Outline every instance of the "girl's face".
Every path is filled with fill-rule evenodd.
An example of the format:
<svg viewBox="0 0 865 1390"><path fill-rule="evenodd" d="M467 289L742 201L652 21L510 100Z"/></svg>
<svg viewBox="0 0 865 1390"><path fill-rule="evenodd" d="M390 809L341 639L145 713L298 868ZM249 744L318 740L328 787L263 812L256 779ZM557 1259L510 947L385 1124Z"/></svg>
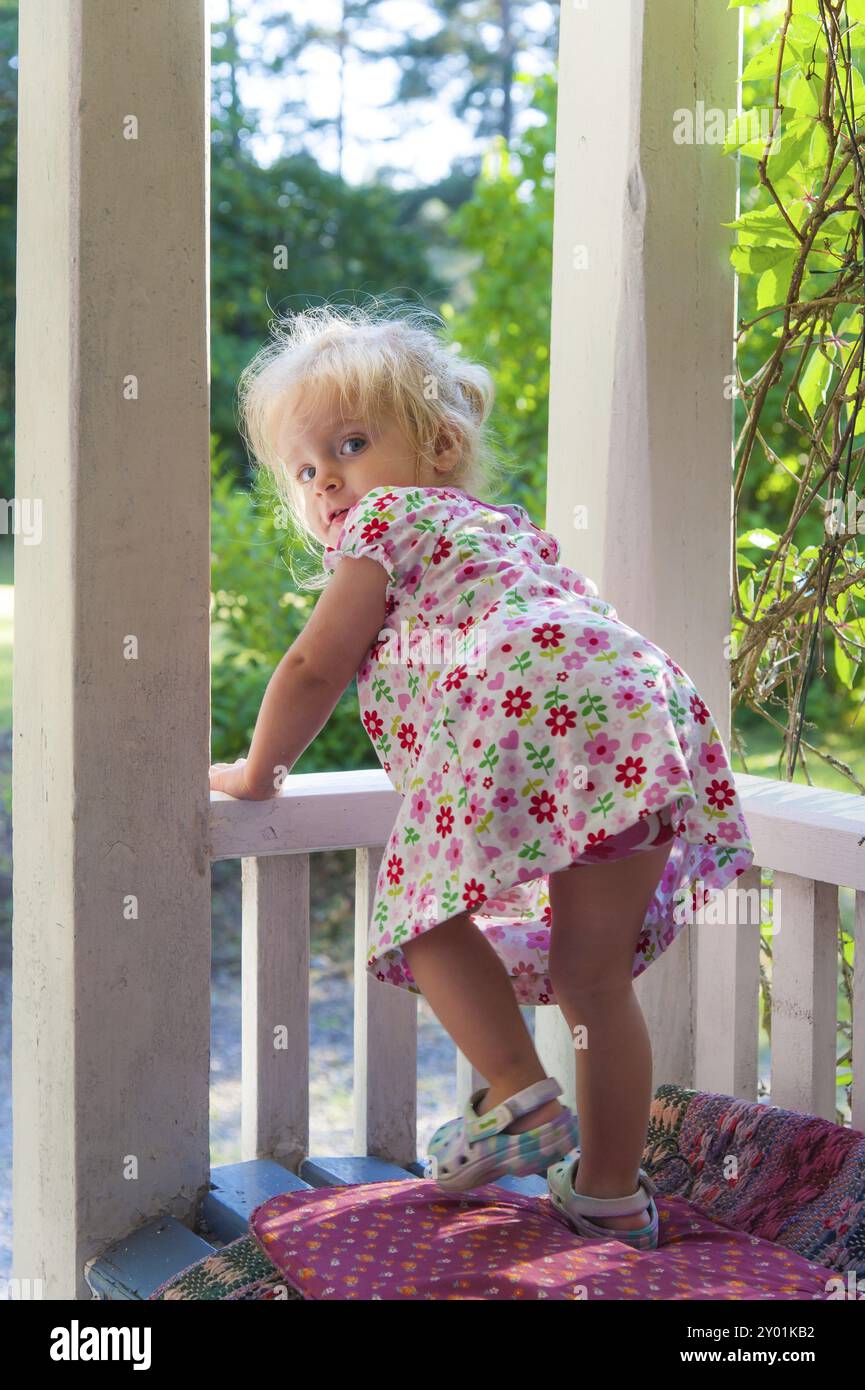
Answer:
<svg viewBox="0 0 865 1390"><path fill-rule="evenodd" d="M275 449L287 467L290 482L300 496L308 527L324 545L334 545L342 523L342 514L375 487L426 485L418 476L416 460L410 445L396 422L389 417L379 425L360 419L342 419L337 406L327 405L322 413L313 418L301 419L286 405L277 418ZM445 474L456 464L456 447L441 453L435 472Z"/></svg>

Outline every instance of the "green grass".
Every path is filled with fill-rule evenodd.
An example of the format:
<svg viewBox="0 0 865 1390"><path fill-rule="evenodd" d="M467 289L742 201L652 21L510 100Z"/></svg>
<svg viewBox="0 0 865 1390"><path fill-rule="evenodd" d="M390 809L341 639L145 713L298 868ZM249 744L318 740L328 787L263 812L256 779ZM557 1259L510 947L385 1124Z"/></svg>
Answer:
<svg viewBox="0 0 865 1390"><path fill-rule="evenodd" d="M771 779L785 780L783 761L779 764L780 736L771 726L761 721L759 725L739 734L745 757L745 767L733 746L728 749L733 770ZM859 727L861 720L852 728L845 726L805 730L803 738L849 767L861 784L865 785L865 738ZM804 749L812 785L859 795L855 784L829 764ZM800 756L793 779L795 783L808 784Z"/></svg>

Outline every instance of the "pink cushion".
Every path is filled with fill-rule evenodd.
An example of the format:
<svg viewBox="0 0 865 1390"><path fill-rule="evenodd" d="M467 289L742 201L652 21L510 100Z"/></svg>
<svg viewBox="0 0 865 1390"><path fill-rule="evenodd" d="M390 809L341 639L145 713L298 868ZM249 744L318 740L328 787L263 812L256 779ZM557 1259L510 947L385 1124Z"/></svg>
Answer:
<svg viewBox="0 0 865 1390"><path fill-rule="evenodd" d="M840 1276L831 1269L809 1261L784 1246L718 1224L684 1198L657 1196L661 1241L656 1251L638 1252L614 1238L598 1241L577 1237L545 1196L528 1196L488 1184L464 1194L445 1194L432 1180L393 1181L283 1193L255 1208L249 1226L258 1244L290 1284L310 1300L433 1299L658 1299L662 1300L825 1299L837 1288Z"/></svg>

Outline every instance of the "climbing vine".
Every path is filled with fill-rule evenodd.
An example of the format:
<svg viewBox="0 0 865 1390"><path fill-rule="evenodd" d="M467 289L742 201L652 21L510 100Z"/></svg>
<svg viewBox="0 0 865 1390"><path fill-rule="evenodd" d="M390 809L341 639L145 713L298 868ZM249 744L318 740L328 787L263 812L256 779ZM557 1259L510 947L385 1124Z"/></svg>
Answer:
<svg viewBox="0 0 865 1390"><path fill-rule="evenodd" d="M865 87L860 69L865 45L865 0L786 0L782 20L772 39L749 59L741 78L766 96L732 123L724 150L757 161L756 200L730 225L738 234L731 260L740 278L755 277L752 316L738 321L734 392L741 408L735 451L734 502L737 519L731 677L733 706L742 703L782 732L786 779L792 779L799 759L810 782L805 750L828 762L865 793L864 787L848 764L804 737L809 691L827 669L827 633L831 633L831 658L839 683L852 693L865 651L863 539L865 512L861 481L865 418L860 412L863 393L863 162ZM766 464L793 479L792 506L782 531L739 526L739 510L756 468ZM757 370L743 376L744 347L756 337L765 345ZM756 114L770 117L767 136L753 138ZM795 451L778 449L779 423Z"/></svg>
<svg viewBox="0 0 865 1390"><path fill-rule="evenodd" d="M751 204L732 224L738 238L731 257L752 312L737 322L734 389L738 410L734 486L735 583L731 659L732 704L748 707L781 733L783 775L791 781L800 762L807 782L812 780L808 754L826 762L863 792L865 787L848 763L804 735L814 679L827 677L827 648L837 688L858 696L865 648L862 468L865 416L862 412L865 285L865 208L863 202L865 0L786 0L778 29L748 60L741 78L746 89L767 98L749 105L728 130L725 150L756 162ZM849 1107L852 1079L853 940L838 918L840 974L836 1084L846 1088ZM742 505L757 493L752 480L768 466L770 481L783 479L792 502L780 531L740 525ZM772 935L761 934L761 1021L770 1033ZM745 767L746 760L734 729L733 740Z"/></svg>

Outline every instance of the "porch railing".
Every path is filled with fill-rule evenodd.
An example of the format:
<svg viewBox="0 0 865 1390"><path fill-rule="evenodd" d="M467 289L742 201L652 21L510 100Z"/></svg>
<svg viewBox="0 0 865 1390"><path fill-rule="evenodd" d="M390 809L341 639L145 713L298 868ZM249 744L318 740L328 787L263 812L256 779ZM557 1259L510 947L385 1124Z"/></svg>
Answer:
<svg viewBox="0 0 865 1390"><path fill-rule="evenodd" d="M354 1007L354 1154L376 1154L404 1167L416 1160L417 1070L417 996L374 979L366 970L367 929L380 859L401 802L382 770L289 776L280 796L264 803L211 797L210 859L242 859L242 1159L270 1156L293 1170L309 1152L309 946L311 857L322 850L356 850ZM761 870L771 870L774 893L771 1034L771 1103L835 1119L839 886L855 889L855 962L865 959L865 812L860 797L739 774L736 779L755 847L755 865L723 895L723 922L690 925L696 933L695 1086L754 1100L757 1096ZM566 1093L573 1097L573 1057L565 1023L558 1009L540 1009L535 1038L549 1068L557 1067ZM855 973L852 1047L854 1078L865 1078L865 969ZM480 1079L458 1050L457 1105ZM865 1129L865 1080L853 1088L852 1124Z"/></svg>

